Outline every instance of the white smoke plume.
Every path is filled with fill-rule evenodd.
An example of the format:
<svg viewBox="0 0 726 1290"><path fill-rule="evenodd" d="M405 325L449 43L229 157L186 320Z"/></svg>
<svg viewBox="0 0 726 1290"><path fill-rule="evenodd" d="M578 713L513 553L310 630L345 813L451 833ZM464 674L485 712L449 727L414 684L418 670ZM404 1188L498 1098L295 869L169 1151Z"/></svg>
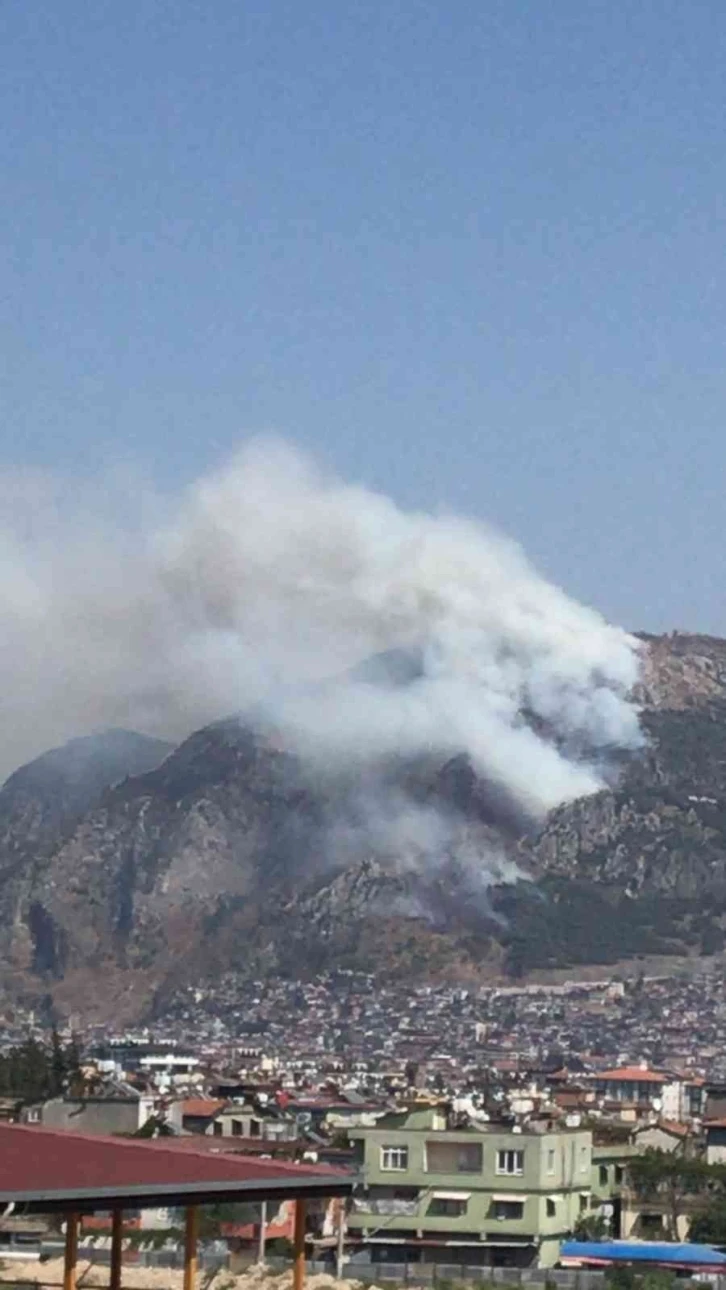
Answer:
<svg viewBox="0 0 726 1290"><path fill-rule="evenodd" d="M533 815L601 786L600 754L639 743L638 714L628 696L638 676L635 640L539 577L516 545L476 522L449 516L404 511L385 497L330 477L285 443L265 440L251 443L223 469L204 478L173 502L151 498L134 487L110 521L108 491L97 508L50 481L19 474L0 480L2 596L0 615L1 715L0 772L6 773L52 744L102 726L121 725L175 738L219 716L255 707L301 753L336 765L366 763L398 753L441 757L466 752L480 773ZM375 686L346 672L373 654L410 649L422 657L421 673L407 685Z"/></svg>

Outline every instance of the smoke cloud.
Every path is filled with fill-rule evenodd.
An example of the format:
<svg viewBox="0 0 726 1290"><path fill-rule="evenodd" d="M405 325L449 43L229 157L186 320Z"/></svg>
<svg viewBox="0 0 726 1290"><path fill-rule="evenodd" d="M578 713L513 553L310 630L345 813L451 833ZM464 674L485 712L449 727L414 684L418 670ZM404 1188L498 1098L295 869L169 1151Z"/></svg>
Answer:
<svg viewBox="0 0 726 1290"><path fill-rule="evenodd" d="M629 698L639 667L635 640L542 579L516 545L480 524L452 516L403 511L387 498L331 477L284 442L252 441L228 466L202 479L173 502L152 497L137 486L104 493L98 506L43 477L17 472L0 480L2 603L0 610L0 664L3 675L0 771L5 773L53 744L103 726L121 725L177 739L214 718L251 709L303 757L329 765L365 768L398 754L441 760L465 752L478 772L531 816L599 788L610 750L635 746L640 740L637 710ZM388 651L412 671L373 681L358 664Z"/></svg>

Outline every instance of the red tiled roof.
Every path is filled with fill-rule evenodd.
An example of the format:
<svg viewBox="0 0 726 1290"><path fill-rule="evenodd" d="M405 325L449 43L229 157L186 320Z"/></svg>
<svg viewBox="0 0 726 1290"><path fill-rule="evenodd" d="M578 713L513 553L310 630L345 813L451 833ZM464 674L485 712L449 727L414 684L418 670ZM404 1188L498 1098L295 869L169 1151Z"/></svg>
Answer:
<svg viewBox="0 0 726 1290"><path fill-rule="evenodd" d="M294 1196L297 1187L302 1195L314 1187L330 1184L332 1194L352 1189L353 1178L329 1167L186 1149L182 1151L153 1141L98 1137L36 1127L0 1124L0 1202L11 1200L60 1200L65 1196L79 1197L89 1204L95 1198L105 1198L106 1204L97 1203L96 1208L107 1208L110 1197L128 1196L130 1204L135 1196L150 1194L168 1199L193 1193L236 1192L262 1197L266 1191Z"/></svg>
<svg viewBox="0 0 726 1290"><path fill-rule="evenodd" d="M198 1118L212 1118L228 1104L225 1100L205 1099L189 1099L181 1102L181 1110L182 1116L186 1116Z"/></svg>
<svg viewBox="0 0 726 1290"><path fill-rule="evenodd" d="M662 1119L654 1124L643 1124L634 1128L632 1132L636 1135L650 1131L659 1129L674 1136L687 1137L691 1131L688 1125Z"/></svg>
<svg viewBox="0 0 726 1290"><path fill-rule="evenodd" d="M598 1072L595 1076L596 1080L625 1081L661 1084L667 1082L666 1076L648 1069L643 1069L639 1067L624 1067L621 1068Z"/></svg>
<svg viewBox="0 0 726 1290"><path fill-rule="evenodd" d="M302 1110L316 1110L329 1111L346 1110L353 1113L373 1111L384 1112L391 1108L376 1102L369 1102L353 1103L339 1099L328 1099L320 1097L306 1097L302 1098L290 1097L286 1102L287 1106Z"/></svg>
<svg viewBox="0 0 726 1290"><path fill-rule="evenodd" d="M661 1120L660 1125L665 1131L679 1136L689 1136L691 1130L688 1125L678 1122L666 1120Z"/></svg>

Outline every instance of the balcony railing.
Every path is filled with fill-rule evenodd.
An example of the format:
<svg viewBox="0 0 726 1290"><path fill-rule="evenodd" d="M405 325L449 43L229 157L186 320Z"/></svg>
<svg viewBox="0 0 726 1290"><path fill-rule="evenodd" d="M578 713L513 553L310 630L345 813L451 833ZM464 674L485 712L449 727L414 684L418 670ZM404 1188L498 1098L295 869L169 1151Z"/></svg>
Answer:
<svg viewBox="0 0 726 1290"><path fill-rule="evenodd" d="M368 1198L358 1198L354 1197L352 1203L352 1213L370 1214L378 1216L396 1216L415 1217L418 1212L419 1200L408 1200L389 1198L372 1199Z"/></svg>

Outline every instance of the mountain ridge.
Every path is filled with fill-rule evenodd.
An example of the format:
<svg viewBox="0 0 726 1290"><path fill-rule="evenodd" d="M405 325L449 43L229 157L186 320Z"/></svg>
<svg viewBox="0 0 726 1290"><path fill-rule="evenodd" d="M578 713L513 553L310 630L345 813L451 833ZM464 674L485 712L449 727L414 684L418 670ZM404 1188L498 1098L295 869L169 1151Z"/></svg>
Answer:
<svg viewBox="0 0 726 1290"><path fill-rule="evenodd" d="M389 765L386 786L447 821L435 865L407 839L396 855L358 828L362 797L355 779L309 767L272 737L229 718L195 732L177 748L127 732L113 740L113 756L78 740L14 773L0 792L0 983L10 999L48 994L60 1007L89 1008L89 985L102 970L117 1007L130 1019L146 1014L181 983L228 969L250 974L312 975L334 963L418 979L510 973L615 960L632 954L710 954L723 948L726 925L726 640L678 633L663 637L640 636L643 666L637 697L643 706L644 747L624 758L614 786L551 811L543 826L529 830L463 758ZM396 656L363 671L374 683L407 684L416 664ZM482 856L492 870L485 882L479 870Z"/></svg>

